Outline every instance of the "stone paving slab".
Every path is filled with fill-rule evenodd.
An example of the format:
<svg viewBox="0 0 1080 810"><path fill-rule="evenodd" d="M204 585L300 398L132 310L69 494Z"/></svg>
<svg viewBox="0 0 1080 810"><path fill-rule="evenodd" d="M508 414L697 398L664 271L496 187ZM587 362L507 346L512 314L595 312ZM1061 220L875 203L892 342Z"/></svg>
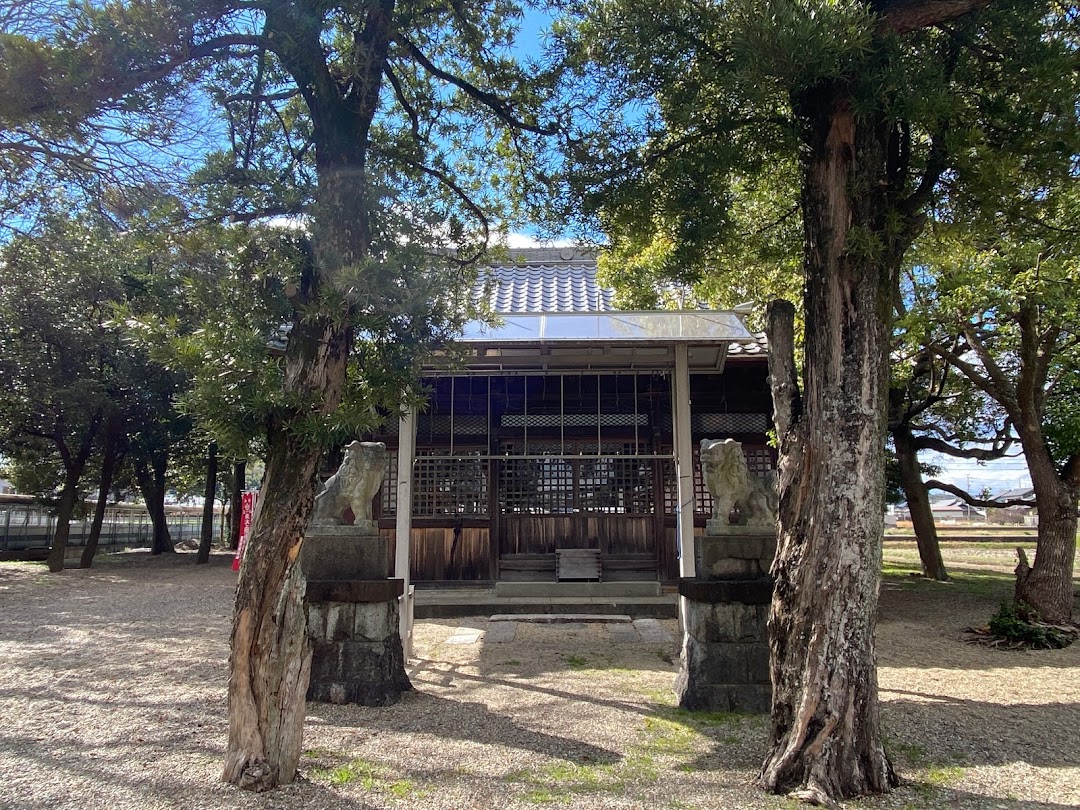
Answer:
<svg viewBox="0 0 1080 810"><path fill-rule="evenodd" d="M540 623L606 623L610 624L619 623L631 624L632 620L629 615L617 614L542 613L533 614L498 614L490 617L490 623L510 621Z"/></svg>
<svg viewBox="0 0 1080 810"><path fill-rule="evenodd" d="M638 631L633 624L623 624L615 623L607 626L608 633L612 641L616 643L637 643L641 641L641 637Z"/></svg>
<svg viewBox="0 0 1080 810"><path fill-rule="evenodd" d="M499 621L501 622L492 623L486 632L484 638L484 643L506 643L514 641L517 633L518 625L518 621Z"/></svg>
<svg viewBox="0 0 1080 810"><path fill-rule="evenodd" d="M459 627L455 631L445 642L449 644L472 644L477 642L484 636L484 631L474 628Z"/></svg>
<svg viewBox="0 0 1080 810"><path fill-rule="evenodd" d="M650 643L669 643L673 641L672 636L659 620L651 618L643 618L633 620L633 625L640 636L641 640Z"/></svg>

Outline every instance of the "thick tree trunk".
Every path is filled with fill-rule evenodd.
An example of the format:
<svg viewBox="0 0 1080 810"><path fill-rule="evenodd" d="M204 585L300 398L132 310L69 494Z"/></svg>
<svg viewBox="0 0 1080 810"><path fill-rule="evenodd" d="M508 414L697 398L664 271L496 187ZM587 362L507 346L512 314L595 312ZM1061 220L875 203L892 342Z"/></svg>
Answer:
<svg viewBox="0 0 1080 810"><path fill-rule="evenodd" d="M1022 428L1020 432L1038 507L1039 526L1035 562L1028 568L1022 559L1017 569L1015 598L1035 608L1042 620L1055 623L1072 622L1074 597L1073 570L1076 550L1077 514L1078 493L1062 480L1041 436L1041 427L1036 437Z"/></svg>
<svg viewBox="0 0 1080 810"><path fill-rule="evenodd" d="M894 253L888 245L856 245L853 231L884 233L883 177L887 128L856 122L851 91L840 82L824 82L795 100L796 115L805 123L802 198L805 240L805 382L802 400L797 400L790 305L770 309L771 374L779 445L779 545L773 568L775 588L769 625L773 695L769 751L759 778L767 790L793 794L817 803L888 790L898 782L883 747L879 720L874 636L880 577L883 521L888 339L890 335Z"/></svg>
<svg viewBox="0 0 1080 810"><path fill-rule="evenodd" d="M89 536L84 547L80 560L80 568L90 568L98 548L101 531L107 507L110 488L121 458L119 450L120 440L120 427L116 417L110 417L105 434L98 497L94 512Z"/></svg>
<svg viewBox="0 0 1080 810"><path fill-rule="evenodd" d="M368 243L364 218L352 213L367 211L357 201L364 195L356 172L321 168L317 236L322 242L301 283L286 355L285 387L289 393L310 406L285 416L268 432L269 452L261 491L240 572L232 629L229 692L230 728L223 779L258 792L293 780L300 754L306 694L310 673L311 652L306 636L303 579L297 561L313 502L321 447L302 431L312 414L328 414L337 409L344 386L352 337L351 312L313 317L301 313L306 306L318 306L339 269L360 263Z"/></svg>
<svg viewBox="0 0 1080 810"><path fill-rule="evenodd" d="M894 428L892 432L902 484L917 541L923 576L939 581L950 581L941 554L940 546L927 489L922 477L913 436L906 424Z"/></svg>
<svg viewBox="0 0 1080 810"><path fill-rule="evenodd" d="M64 485L58 503L56 527L47 559L47 565L50 572L57 573L64 569L66 552L70 529L70 524L78 496L78 484L82 471L82 465L76 470L69 469L66 473Z"/></svg>
<svg viewBox="0 0 1080 810"><path fill-rule="evenodd" d="M311 669L303 605L303 578L296 563L313 500L320 449L312 436L303 434L313 419L336 411L344 388L357 297L361 294L355 279L371 257L371 194L365 173L369 131L376 115L393 28L394 0L368 4L362 28L358 28L353 69L359 81L350 81L347 94L331 82L324 61L320 18L287 5L272 6L266 13L266 36L279 36L290 44L276 51L284 66L308 92L305 97L312 118L318 188L312 228L313 258L293 299L295 314L286 352L284 386L290 398L302 404L270 429L268 462L253 527L244 556L234 612L229 693L230 730L223 779L249 789L264 790L293 779L300 752L305 699ZM325 77L311 86L313 76Z"/></svg>
<svg viewBox="0 0 1080 810"><path fill-rule="evenodd" d="M242 498L246 485L246 461L238 461L233 464L232 478L230 494L229 521L229 549L236 551L239 547L241 528Z"/></svg>
<svg viewBox="0 0 1080 810"><path fill-rule="evenodd" d="M258 792L292 780L299 760L311 655L306 636L306 616L303 603L303 578L297 563L306 523L312 507L320 449L282 425L271 431L269 456L253 524L242 563L234 611L229 689L230 728L223 779ZM322 407L336 409L344 381L350 342L350 327L325 318L308 323L296 318L290 338L287 375L296 372L295 384L305 391L323 391Z"/></svg>
<svg viewBox="0 0 1080 810"><path fill-rule="evenodd" d="M207 454L207 468L200 541L195 564L205 564L209 562L210 552L213 534L214 507L216 498L218 458L216 442L210 442Z"/></svg>

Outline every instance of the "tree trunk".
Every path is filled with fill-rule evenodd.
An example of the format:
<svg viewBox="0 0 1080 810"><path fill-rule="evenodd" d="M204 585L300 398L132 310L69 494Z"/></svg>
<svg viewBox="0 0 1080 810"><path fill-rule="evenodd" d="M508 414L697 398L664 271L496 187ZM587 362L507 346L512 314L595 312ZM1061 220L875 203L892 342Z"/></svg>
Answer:
<svg viewBox="0 0 1080 810"><path fill-rule="evenodd" d="M306 615L303 602L304 581L297 562L306 524L313 503L320 450L283 426L271 431L267 464L261 491L243 559L234 610L229 687L229 735L223 779L258 792L292 780L300 757L306 693L310 674L311 651L306 636ZM308 324L296 318L290 338L288 365L306 378L301 382L308 391L317 386L324 390L323 406L335 408L340 396L349 349L349 327L324 319ZM309 350L322 356L311 357Z"/></svg>
<svg viewBox="0 0 1080 810"><path fill-rule="evenodd" d="M1037 504L1039 524L1035 561L1029 568L1022 559L1017 568L1015 598L1033 607L1043 621L1054 623L1068 623L1072 621L1074 596L1073 571L1077 539L1077 492L1061 479L1042 438L1040 425L1037 436L1021 427L1020 432Z"/></svg>
<svg viewBox="0 0 1080 810"><path fill-rule="evenodd" d="M64 439L62 422L55 425L54 443L65 467L65 481L58 505L57 524L47 561L47 566L50 572L57 573L64 569L66 552L70 529L70 523L78 495L78 486L87 462L92 454L93 446L102 414L99 410L91 419L82 435L80 444L73 454Z"/></svg>
<svg viewBox="0 0 1080 810"><path fill-rule="evenodd" d="M151 547L151 555L176 552L170 535L164 504L166 491L165 484L165 476L167 465L167 454L156 452L152 456L152 470L145 460L140 460L135 466L136 480L145 500L151 518L153 529L153 537Z"/></svg>
<svg viewBox="0 0 1080 810"><path fill-rule="evenodd" d="M230 494L229 523L229 549L234 551L239 548L241 528L242 506L242 497L246 487L246 460L241 460L233 464L232 480Z"/></svg>
<svg viewBox="0 0 1080 810"><path fill-rule="evenodd" d="M56 527L47 559L47 565L50 572L56 573L64 570L66 552L70 529L70 524L78 495L78 483L81 476L83 465L79 465L78 469L70 469L66 471L65 482L58 503Z"/></svg>
<svg viewBox="0 0 1080 810"><path fill-rule="evenodd" d="M207 564L209 560L213 534L214 508L216 496L218 459L217 446L215 442L210 442L207 454L207 468L200 541L195 564Z"/></svg>
<svg viewBox="0 0 1080 810"><path fill-rule="evenodd" d="M108 421L105 432L101 472L99 483L99 492L90 530L90 535L85 544L80 560L79 568L90 568L97 551L102 526L107 507L109 492L122 455L119 451L120 439L120 427L117 419L114 415Z"/></svg>
<svg viewBox="0 0 1080 810"><path fill-rule="evenodd" d="M243 559L234 612L229 689L230 730L223 779L255 791L293 780L300 753L305 700L311 666L303 604L303 579L296 562L313 502L320 447L304 430L314 419L336 411L344 388L357 298L362 292L347 278L369 263L372 237L371 210L377 203L368 187L365 168L370 128L377 112L393 28L394 0L368 4L362 28L358 28L353 69L359 81L351 82L346 95L335 85L317 81L305 97L312 119L318 186L313 216L311 264L304 268L297 293L292 298L294 314L285 360L284 386L289 399L300 404L269 429L267 467L251 533ZM321 26L316 15L298 14L288 4L270 6L265 16L265 33L291 43L276 53L300 86L312 86L310 77L325 74Z"/></svg>
<svg viewBox="0 0 1080 810"><path fill-rule="evenodd" d="M892 432L901 479L917 541L923 576L939 581L950 581L943 561L927 489L923 480L912 433L905 424L894 428Z"/></svg>
<svg viewBox="0 0 1080 810"><path fill-rule="evenodd" d="M793 354L793 309L790 304L770 308L770 365L779 448L779 538L773 570L775 588L769 624L773 694L769 752L759 775L764 788L819 803L888 790L898 782L882 744L878 707L874 636L880 579L883 520L888 346L896 254L891 245L855 245L852 231L886 234L883 178L888 129L883 121L857 124L851 90L840 81L825 81L793 100L797 118L804 123L802 199L805 245L805 370L803 398L799 398Z"/></svg>

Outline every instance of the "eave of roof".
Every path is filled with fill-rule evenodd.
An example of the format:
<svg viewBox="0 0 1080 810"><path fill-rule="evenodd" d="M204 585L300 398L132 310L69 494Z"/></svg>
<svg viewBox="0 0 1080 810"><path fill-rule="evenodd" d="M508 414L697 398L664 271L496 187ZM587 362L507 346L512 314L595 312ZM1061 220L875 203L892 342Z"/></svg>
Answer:
<svg viewBox="0 0 1080 810"><path fill-rule="evenodd" d="M755 336L747 329L737 314L726 311L683 310L679 311L637 312L620 311L600 312L522 312L501 314L497 323L470 322L459 342L492 346L499 345L593 343L677 344L682 343L704 345L748 341L753 341Z"/></svg>

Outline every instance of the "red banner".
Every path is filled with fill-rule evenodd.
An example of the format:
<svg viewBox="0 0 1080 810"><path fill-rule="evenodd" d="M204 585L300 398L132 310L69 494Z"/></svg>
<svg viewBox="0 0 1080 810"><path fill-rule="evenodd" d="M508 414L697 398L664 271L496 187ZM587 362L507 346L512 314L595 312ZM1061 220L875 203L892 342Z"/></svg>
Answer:
<svg viewBox="0 0 1080 810"><path fill-rule="evenodd" d="M258 491L242 492L241 501L240 530L240 538L237 551L232 565L233 571L239 571L249 533L253 523L255 507L258 497Z"/></svg>

